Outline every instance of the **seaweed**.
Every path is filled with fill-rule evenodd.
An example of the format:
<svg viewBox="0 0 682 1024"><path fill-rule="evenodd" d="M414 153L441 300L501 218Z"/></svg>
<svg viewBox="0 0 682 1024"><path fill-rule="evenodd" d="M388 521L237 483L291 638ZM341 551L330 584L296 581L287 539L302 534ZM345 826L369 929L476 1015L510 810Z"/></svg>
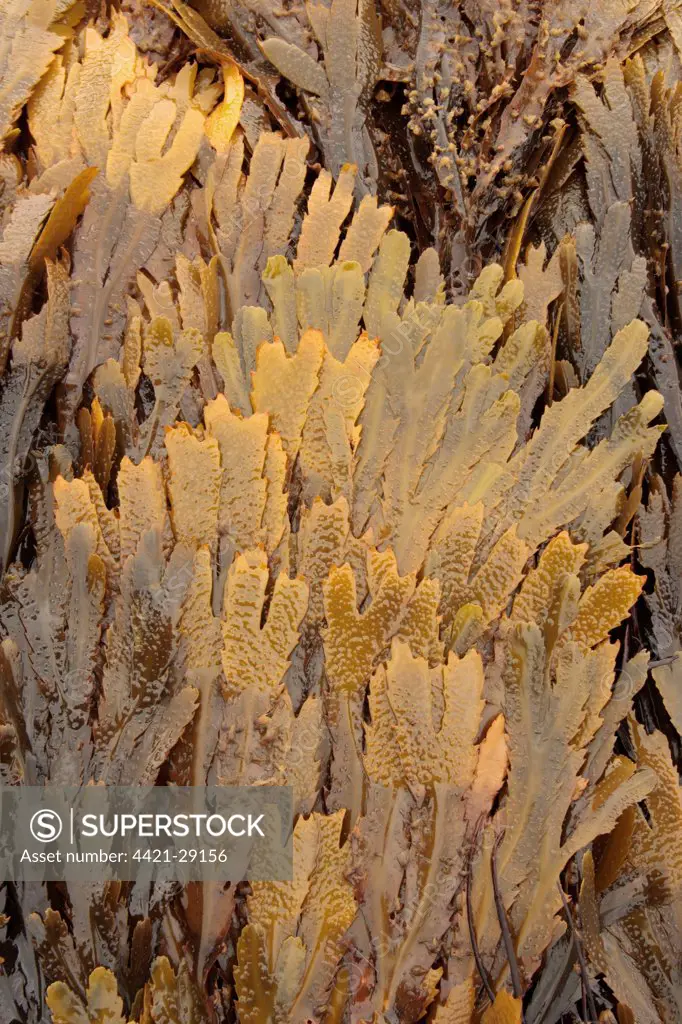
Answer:
<svg viewBox="0 0 682 1024"><path fill-rule="evenodd" d="M60 3L5 6L3 22L0 181L0 779L3 785L286 785L294 796L294 871L290 880L170 885L4 883L0 905L0 1022L31 1024L281 1024L553 1023L569 1019L676 1024L680 1002L680 731L682 727L679 308L680 222L680 17L670 4L515 4L324 0L301 4L155 2L153 13Z"/></svg>

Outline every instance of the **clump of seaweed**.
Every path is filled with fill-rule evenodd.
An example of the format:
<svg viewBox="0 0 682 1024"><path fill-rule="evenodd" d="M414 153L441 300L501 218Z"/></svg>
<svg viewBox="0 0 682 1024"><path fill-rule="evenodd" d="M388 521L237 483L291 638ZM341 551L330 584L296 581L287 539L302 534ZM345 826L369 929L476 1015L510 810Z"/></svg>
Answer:
<svg viewBox="0 0 682 1024"><path fill-rule="evenodd" d="M620 1021L675 1022L679 995L681 793L673 759L681 722L679 475L667 491L661 444L676 446L671 322L652 283L632 188L646 177L642 154L669 170L677 156L677 101L630 48L654 24L650 4L542 23L531 40L520 11L483 12L478 29L425 3L414 63L398 71L410 33L381 32L373 5L337 0L276 13L258 3L198 12L178 0L168 11L202 54L164 69L143 54L124 15L82 29L79 6L15 17L12 40L35 37L35 58L18 42L5 58L18 75L0 106L7 118L0 273L3 574L0 595L0 771L3 784L286 785L294 792L294 879L141 891L126 884L4 886L0 1022L191 1024L294 1022L555 1021L577 1010L586 1021L613 1010ZM379 195L372 98L389 55L394 62L388 81L409 81L405 129L430 140L439 184L453 200L459 227L448 255L414 241ZM537 191L524 201L530 150L557 93L568 86L581 146L566 153L560 124ZM505 253L452 286L451 261L470 257L498 208L514 220ZM310 133L289 131L268 61L292 84ZM590 216L575 224L557 198L580 166ZM517 88L510 83L525 59L533 70ZM522 245L537 210L537 244ZM662 732L649 719L659 693ZM632 639L650 633L653 657ZM641 383L650 366L661 391ZM554 195L555 220L541 219Z"/></svg>

